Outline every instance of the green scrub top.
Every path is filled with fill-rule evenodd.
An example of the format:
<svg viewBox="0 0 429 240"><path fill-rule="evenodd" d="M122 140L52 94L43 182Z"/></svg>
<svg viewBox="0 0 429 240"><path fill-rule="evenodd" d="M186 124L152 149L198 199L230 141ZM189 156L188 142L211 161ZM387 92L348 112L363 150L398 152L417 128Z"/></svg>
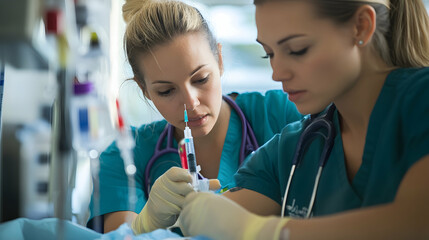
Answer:
<svg viewBox="0 0 429 240"><path fill-rule="evenodd" d="M90 206L90 220L95 216L99 216L109 213L119 211L132 211L139 213L146 202L143 185L144 183L144 174L146 166L153 154L160 135L166 126L167 122L164 120L144 125L134 131L136 141L136 145L134 151L134 157L137 170L135 177L136 183L136 192L138 200L134 209L130 209L128 198L128 181L124 169L124 164L115 143L108 147L100 156L100 172L99 176L100 190L100 198L99 213L94 213L94 195L92 195ZM272 90L267 92L263 95L259 93L247 93L239 94L235 101L243 112L246 118L252 127L259 145L261 145L270 139L274 134L279 133L286 124L299 120L303 117L297 110L295 104L289 101L286 93L279 90ZM233 177L239 166L239 151L241 143L242 125L241 121L235 110L232 109L227 132L222 152L218 175L218 178L222 186L232 187L235 183ZM175 153L164 155L157 160L152 167L150 172L151 184L168 169L174 166L181 167L179 155ZM163 142L162 149L165 149L167 142L167 136ZM177 143L173 138L173 145L177 150Z"/></svg>
<svg viewBox="0 0 429 240"><path fill-rule="evenodd" d="M396 69L389 74L371 113L361 165L353 180L349 181L346 169L338 116L338 112L335 112L333 121L337 132L331 154L322 172L311 216L321 216L358 208L392 202L403 178L409 168L420 159L429 153L429 74L429 67L419 69ZM248 161L240 168L235 177L237 187L241 187L258 192L272 199L281 205L291 168L295 148L307 117L299 121L288 125L270 141L250 156ZM286 204L285 216L298 217L305 217L308 209L318 168L319 159L325 142L319 137L314 140L306 150L300 164L295 171Z"/></svg>

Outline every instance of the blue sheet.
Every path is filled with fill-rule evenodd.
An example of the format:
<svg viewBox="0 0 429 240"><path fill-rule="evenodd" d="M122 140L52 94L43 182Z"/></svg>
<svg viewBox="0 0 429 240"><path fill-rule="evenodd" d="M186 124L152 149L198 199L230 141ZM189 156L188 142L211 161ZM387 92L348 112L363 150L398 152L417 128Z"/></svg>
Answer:
<svg viewBox="0 0 429 240"><path fill-rule="evenodd" d="M98 233L94 231L79 225L73 223L69 221L62 221L58 219L54 218L48 218L40 220L34 220L23 218L19 218L17 219L0 224L0 239L12 239L16 240L37 239L55 240L61 237L58 233L58 230L60 226L60 223L63 223L64 232L65 234L63 239L67 240L71 240L75 239L84 240L95 239L100 238L102 234Z"/></svg>
<svg viewBox="0 0 429 240"><path fill-rule="evenodd" d="M134 236L132 229L127 224L123 224L116 230L105 234L101 234L77 224L64 220L62 221L56 218L48 218L40 220L34 220L23 218L19 218L14 220L0 224L0 239L7 239L22 240L33 239L56 240L62 237L65 240L73 240L77 239L82 240L91 240L95 239L106 240L126 239L133 240L138 240L181 239L204 240L210 240L207 238L200 236L189 238L184 238L175 233L163 229L159 229L152 232ZM60 226L64 229L64 236L58 235Z"/></svg>

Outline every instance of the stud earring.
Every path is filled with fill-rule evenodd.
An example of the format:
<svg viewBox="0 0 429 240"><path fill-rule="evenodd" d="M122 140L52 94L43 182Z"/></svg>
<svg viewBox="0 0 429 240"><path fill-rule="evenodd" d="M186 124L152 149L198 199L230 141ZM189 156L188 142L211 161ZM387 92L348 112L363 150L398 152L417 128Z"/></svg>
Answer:
<svg viewBox="0 0 429 240"><path fill-rule="evenodd" d="M362 40L358 41L359 46L360 45L363 45L364 41L363 43L363 40Z"/></svg>

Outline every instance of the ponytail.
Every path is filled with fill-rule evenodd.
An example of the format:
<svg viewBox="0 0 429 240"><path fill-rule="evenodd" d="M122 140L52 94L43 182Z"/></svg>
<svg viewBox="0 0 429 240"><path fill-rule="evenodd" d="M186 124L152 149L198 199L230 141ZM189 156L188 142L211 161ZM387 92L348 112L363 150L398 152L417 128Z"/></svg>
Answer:
<svg viewBox="0 0 429 240"><path fill-rule="evenodd" d="M388 40L390 43L391 55L392 61L395 66L406 67L418 67L429 66L429 19L427 11L422 1L423 0L391 0L390 7L391 36Z"/></svg>

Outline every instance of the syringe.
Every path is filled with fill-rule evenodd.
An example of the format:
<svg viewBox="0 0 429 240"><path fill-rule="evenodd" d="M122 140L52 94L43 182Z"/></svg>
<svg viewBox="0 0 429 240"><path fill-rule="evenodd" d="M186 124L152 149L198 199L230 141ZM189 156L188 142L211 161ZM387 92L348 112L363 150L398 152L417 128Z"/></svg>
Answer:
<svg viewBox="0 0 429 240"><path fill-rule="evenodd" d="M185 126L184 135L185 143L187 158L188 165L188 169L192 177L192 185L197 192L199 183L198 178L198 174L199 170L196 161L194 145L193 138L191 133L191 129L187 126L188 118L186 108L186 103L185 105L184 116Z"/></svg>

